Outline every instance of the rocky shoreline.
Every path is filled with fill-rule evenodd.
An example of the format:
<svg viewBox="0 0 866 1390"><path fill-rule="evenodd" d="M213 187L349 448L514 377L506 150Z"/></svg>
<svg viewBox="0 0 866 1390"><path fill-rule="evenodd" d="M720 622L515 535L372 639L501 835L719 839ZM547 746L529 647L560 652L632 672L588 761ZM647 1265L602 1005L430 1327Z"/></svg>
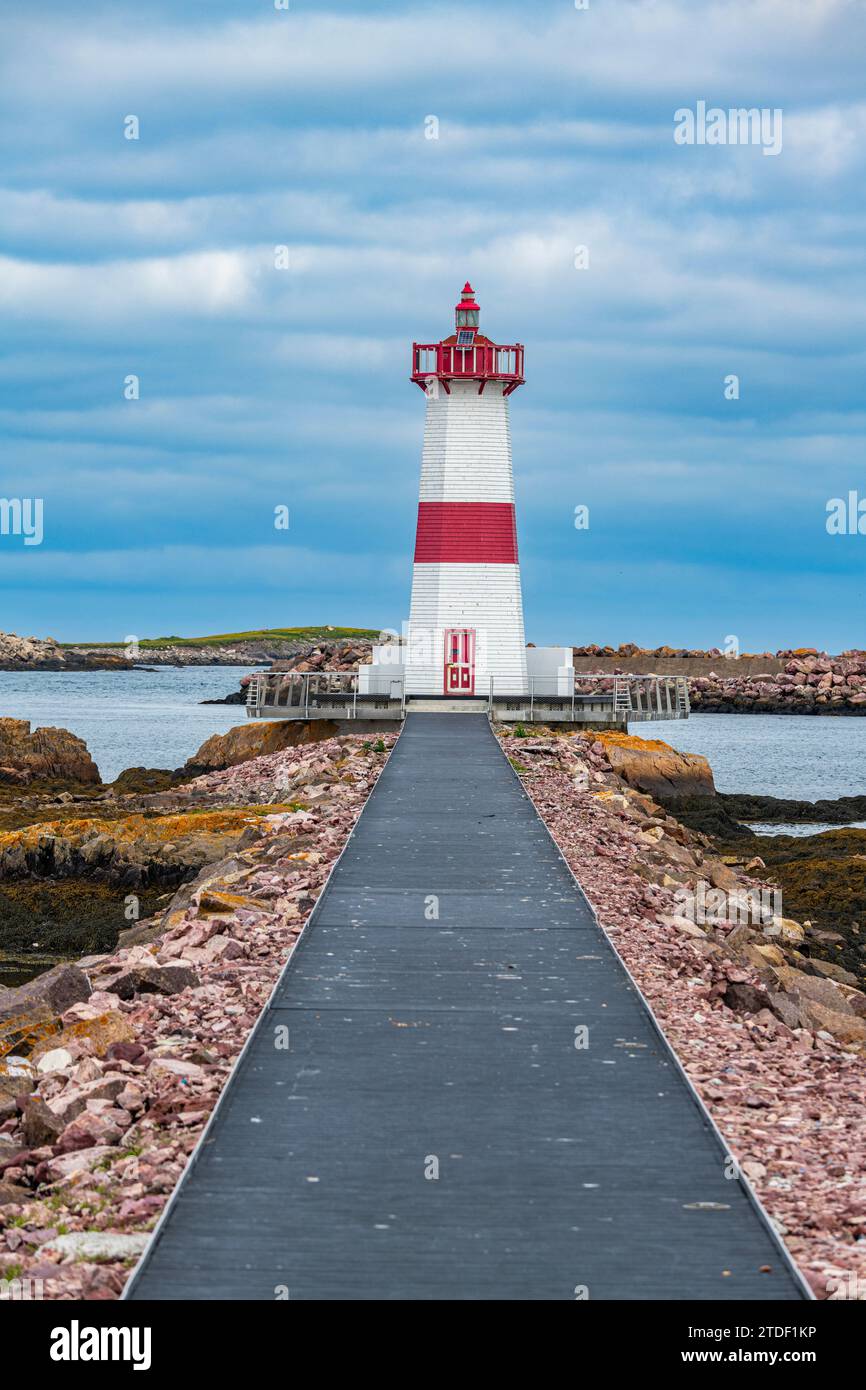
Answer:
<svg viewBox="0 0 866 1390"><path fill-rule="evenodd" d="M69 671L132 670L136 664L127 658L123 652L108 650L93 653L64 647L52 638L41 639L35 637L21 638L11 633L0 633L0 672L31 671Z"/></svg>
<svg viewBox="0 0 866 1390"><path fill-rule="evenodd" d="M4 926L0 946L0 982L8 970L20 976L29 960L111 950L133 911L147 916L183 882L230 851L246 830L253 808L226 804L217 791L196 781L202 774L221 771L262 755L317 741L336 733L336 726L317 721L306 726L280 722L244 725L208 739L183 767L174 770L129 768L111 784L104 785L84 743L66 730L39 728L31 734L28 721L0 719L0 917Z"/></svg>
<svg viewBox="0 0 866 1390"><path fill-rule="evenodd" d="M183 884L158 913L129 927L115 950L56 967L19 989L0 990L0 1044L5 1055L0 1076L0 1278L30 1278L46 1299L116 1298L198 1139L223 1085L386 759L393 737L372 742L349 736L276 752L192 780L183 794L203 806L233 808L245 822L233 849Z"/></svg>
<svg viewBox="0 0 866 1390"><path fill-rule="evenodd" d="M339 664L344 652L357 654L357 661L370 660L371 642L362 638L349 641L324 639L317 644L311 643L310 637L285 638L264 635L231 642L162 642L158 645L142 645L135 657L127 655L127 646L105 645L64 645L51 638L19 637L15 634L0 632L0 672L47 671L94 671L173 667L275 665L276 669L317 670L326 660L328 669L353 669ZM230 698L206 703L232 703L237 701Z"/></svg>
<svg viewBox="0 0 866 1390"><path fill-rule="evenodd" d="M211 644L172 643L142 647L136 664L156 667L217 665L222 666L240 666L261 665L273 669L315 670L324 667L331 670L355 669L341 664L347 652L354 655L356 663L370 660L372 642L366 639L325 639L312 644L309 637L287 638L262 636L225 644ZM113 649L95 646L75 649L84 657L95 660L108 659ZM235 703L237 699L228 698L223 701L208 701L203 703Z"/></svg>
<svg viewBox="0 0 866 1390"><path fill-rule="evenodd" d="M158 647L142 647L138 657L130 665L152 668L210 666L238 666L263 665L288 656L309 646L308 641L280 640L268 641L252 640L229 645L201 645L171 644ZM81 658L91 662L109 661L113 649L105 647L76 648Z"/></svg>
<svg viewBox="0 0 866 1390"><path fill-rule="evenodd" d="M661 785L653 775L654 753L665 765L662 784L672 785L672 749L613 734L570 739L501 737L503 747L587 895L611 941L635 979L726 1140L740 1170L748 1177L818 1298L866 1298L866 1147L861 1118L866 1095L866 963L860 948L856 973L839 964L835 934L786 915L782 916L778 885L748 839L736 855L724 854L709 836L688 828L648 793ZM685 772L687 793L693 791L694 759Z"/></svg>
<svg viewBox="0 0 866 1390"><path fill-rule="evenodd" d="M0 893L25 886L55 899L69 887L112 905L104 934L78 941L78 957L0 995L0 1276L41 1280L45 1298L116 1298L198 1139L222 1086L387 758L395 737L340 736L323 724L243 726L210 740L176 772L132 769L109 788L81 782L79 793L41 789L37 779L16 790L22 821L0 835ZM866 835L846 828L786 846L791 837L755 837L734 816L770 799L721 797L705 759L620 733L569 735L498 730L502 745L690 1076L818 1297L849 1298L866 1277L866 1147L860 1118L866 1097L866 941L826 887L826 872L808 871L799 891L785 875L835 853L842 873L866 859L859 839L847 851L832 838ZM78 740L51 742L72 760L49 765L55 773L85 766ZM20 721L5 737L26 764L34 737Z"/></svg>

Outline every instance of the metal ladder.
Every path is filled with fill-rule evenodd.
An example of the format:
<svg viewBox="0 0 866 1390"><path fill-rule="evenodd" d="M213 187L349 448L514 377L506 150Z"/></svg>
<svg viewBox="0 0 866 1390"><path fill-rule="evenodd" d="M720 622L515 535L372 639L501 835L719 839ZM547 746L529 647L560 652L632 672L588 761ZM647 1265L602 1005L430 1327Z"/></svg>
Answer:
<svg viewBox="0 0 866 1390"><path fill-rule="evenodd" d="M614 713L623 713L628 714L632 712L633 708L630 682L615 676L613 690L613 705Z"/></svg>

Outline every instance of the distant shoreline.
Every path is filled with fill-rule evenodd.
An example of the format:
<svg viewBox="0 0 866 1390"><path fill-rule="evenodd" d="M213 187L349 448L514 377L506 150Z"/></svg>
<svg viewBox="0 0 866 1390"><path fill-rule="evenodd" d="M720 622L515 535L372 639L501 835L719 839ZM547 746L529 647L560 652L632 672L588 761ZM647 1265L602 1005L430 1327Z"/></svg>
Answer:
<svg viewBox="0 0 866 1390"><path fill-rule="evenodd" d="M124 642L90 643L61 643L52 638L21 637L13 633L0 633L0 672L136 670L142 667L233 666L255 666L290 657L318 643L345 640L367 640L379 634L372 630L325 626L254 630L193 637L127 638Z"/></svg>

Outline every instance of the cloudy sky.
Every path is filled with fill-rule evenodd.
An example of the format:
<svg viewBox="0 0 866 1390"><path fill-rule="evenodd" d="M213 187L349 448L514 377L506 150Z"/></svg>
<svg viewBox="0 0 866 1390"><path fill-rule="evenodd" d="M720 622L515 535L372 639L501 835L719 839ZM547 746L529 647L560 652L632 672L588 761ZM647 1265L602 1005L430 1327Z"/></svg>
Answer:
<svg viewBox="0 0 866 1390"><path fill-rule="evenodd" d="M4 437L0 496L44 499L43 544L0 535L1 629L81 640L313 623L396 626L407 616L424 398L408 380L410 342L446 335L460 286L471 278L491 337L526 343L527 384L512 396L512 429L528 640L717 646L734 633L745 651L785 645L864 646L864 536L827 535L827 500L866 489L864 377L866 10L861 0L588 0L441 4L291 0L288 12L268 0L41 1L36 7L3 0L0 70L0 428ZM675 144L674 112L698 104L782 110L783 148L775 158L756 146ZM274 507L290 508L289 532L274 530ZM574 507L590 507L589 530L574 529ZM140 400L123 398L128 375L140 377ZM739 376L739 400L725 399L725 377ZM275 267L275 246L289 247L289 269ZM128 115L139 118L139 140L124 138ZM577 246L589 247L589 268L575 267Z"/></svg>

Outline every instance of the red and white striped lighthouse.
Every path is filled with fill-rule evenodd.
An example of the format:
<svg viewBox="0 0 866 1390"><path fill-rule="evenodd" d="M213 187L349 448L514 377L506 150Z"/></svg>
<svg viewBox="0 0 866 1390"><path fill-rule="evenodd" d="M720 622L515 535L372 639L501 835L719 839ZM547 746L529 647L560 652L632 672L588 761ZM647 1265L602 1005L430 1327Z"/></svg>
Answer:
<svg viewBox="0 0 866 1390"><path fill-rule="evenodd" d="M523 348L521 344L498 345L479 331L479 307L468 281L457 306L455 332L436 344L413 344L412 380L424 389L427 400L409 627L404 657L406 695L487 695L492 687L494 695L527 693L527 668L513 486L508 397L523 381Z"/></svg>

